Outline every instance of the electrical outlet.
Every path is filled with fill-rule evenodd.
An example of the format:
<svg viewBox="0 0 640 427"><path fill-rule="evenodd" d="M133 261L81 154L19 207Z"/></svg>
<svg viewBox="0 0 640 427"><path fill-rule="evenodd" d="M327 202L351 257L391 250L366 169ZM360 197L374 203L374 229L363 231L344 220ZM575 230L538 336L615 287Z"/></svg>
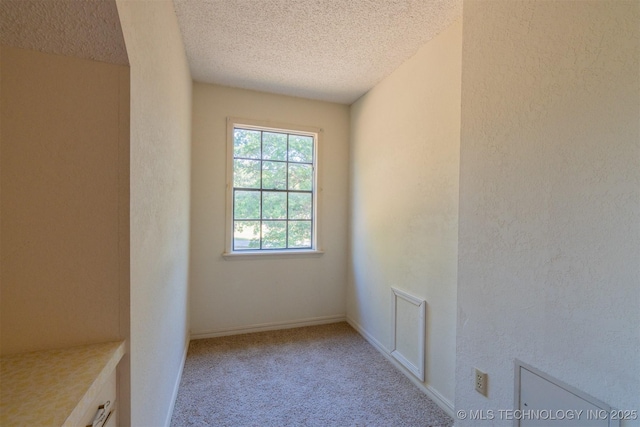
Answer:
<svg viewBox="0 0 640 427"><path fill-rule="evenodd" d="M483 372L476 368L475 369L475 390L479 393L485 396L488 396L487 391L487 385L488 378L487 374Z"/></svg>

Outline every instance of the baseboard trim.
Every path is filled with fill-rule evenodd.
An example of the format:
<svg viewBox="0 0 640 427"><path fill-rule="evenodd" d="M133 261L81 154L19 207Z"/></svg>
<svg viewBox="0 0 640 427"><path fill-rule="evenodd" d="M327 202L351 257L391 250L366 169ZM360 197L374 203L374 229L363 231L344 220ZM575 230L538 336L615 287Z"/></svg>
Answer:
<svg viewBox="0 0 640 427"><path fill-rule="evenodd" d="M416 377L393 357L391 356L391 352L353 319L347 316L346 321L375 348L400 371L414 384L422 391L444 411L455 420L454 407L453 403L444 397L435 389L429 385L419 382Z"/></svg>
<svg viewBox="0 0 640 427"><path fill-rule="evenodd" d="M185 342L184 349L179 371L177 376L172 395L171 403L164 425L166 427L170 427L172 417L174 410L181 379L186 361L190 340L188 335Z"/></svg>
<svg viewBox="0 0 640 427"><path fill-rule="evenodd" d="M194 340L234 335L273 330L285 329L341 322L346 321L346 315L333 315L329 316L325 316L280 322L273 322L260 324L256 324L217 330L192 333L190 338Z"/></svg>

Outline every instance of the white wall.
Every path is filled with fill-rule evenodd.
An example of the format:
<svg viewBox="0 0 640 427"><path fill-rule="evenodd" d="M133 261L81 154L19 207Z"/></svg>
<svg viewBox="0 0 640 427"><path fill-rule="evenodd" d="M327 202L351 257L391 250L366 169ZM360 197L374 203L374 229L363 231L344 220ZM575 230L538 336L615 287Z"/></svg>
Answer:
<svg viewBox="0 0 640 427"><path fill-rule="evenodd" d="M636 1L470 1L465 1L462 67L462 101L456 409L510 409L514 401L514 357L519 359L619 409L640 409L640 80L640 4ZM489 373L489 398L485 398L473 390L473 366ZM490 422L458 421L457 425L513 425L498 419Z"/></svg>
<svg viewBox="0 0 640 427"><path fill-rule="evenodd" d="M461 52L462 40L462 23L458 21L425 45L410 59L351 106L351 241L350 274L347 297L347 314L350 320L387 352L393 348L392 336L391 285L427 301L426 358L426 379L424 385L452 410L454 397L458 197Z"/></svg>
<svg viewBox="0 0 640 427"><path fill-rule="evenodd" d="M128 336L128 325L120 320L128 311L128 220L129 216L128 151L129 67L3 46L1 50L1 165L1 240L0 245L2 293L1 306L1 349L4 354L63 347L123 339Z"/></svg>
<svg viewBox="0 0 640 427"><path fill-rule="evenodd" d="M191 320L192 336L199 337L250 330L264 326L281 326L334 320L345 315L344 289L346 281L347 237L348 157L349 111L347 106L206 84L194 83L193 101L191 280ZM321 179L322 212L319 219L322 230L322 249L326 252L320 256L289 258L248 259L239 257L226 259L221 256L225 249L226 117L235 117L317 127L322 128L319 164Z"/></svg>
<svg viewBox="0 0 640 427"><path fill-rule="evenodd" d="M118 0L117 4L131 68L131 143L130 148L131 214L130 246L131 272L131 333L130 346L131 398L130 419L133 426L160 426L168 424L188 339L188 280L190 192L191 78L173 6L170 0L149 2Z"/></svg>

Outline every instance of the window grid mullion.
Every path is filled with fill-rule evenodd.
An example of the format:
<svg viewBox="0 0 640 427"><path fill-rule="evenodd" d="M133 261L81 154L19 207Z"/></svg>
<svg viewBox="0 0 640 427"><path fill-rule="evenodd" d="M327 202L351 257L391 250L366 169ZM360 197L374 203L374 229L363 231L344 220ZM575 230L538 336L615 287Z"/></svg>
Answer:
<svg viewBox="0 0 640 427"><path fill-rule="evenodd" d="M263 132L261 129L260 134L260 224L260 250L264 249L263 248L263 228L264 230L263 223L263 202L264 200L263 181L264 164L263 157L263 148L264 150L263 143L264 145L263 138Z"/></svg>
<svg viewBox="0 0 640 427"><path fill-rule="evenodd" d="M274 219L269 219L266 221L275 222L286 222L284 221L293 222L310 222L313 220L309 219L288 219L272 218ZM257 218L245 218L243 219L238 220L241 221L252 221L256 222L261 220Z"/></svg>
<svg viewBox="0 0 640 427"><path fill-rule="evenodd" d="M286 238L285 245L288 250L289 246L289 241L288 237L289 229L289 148L290 134L287 134L286 160L286 184L285 189L287 192L287 199L286 232Z"/></svg>
<svg viewBox="0 0 640 427"><path fill-rule="evenodd" d="M308 194L313 194L313 190L291 190L271 189L264 189L264 191L271 192L289 193ZM243 187L234 187L234 190L251 191L263 191L263 190L255 188Z"/></svg>

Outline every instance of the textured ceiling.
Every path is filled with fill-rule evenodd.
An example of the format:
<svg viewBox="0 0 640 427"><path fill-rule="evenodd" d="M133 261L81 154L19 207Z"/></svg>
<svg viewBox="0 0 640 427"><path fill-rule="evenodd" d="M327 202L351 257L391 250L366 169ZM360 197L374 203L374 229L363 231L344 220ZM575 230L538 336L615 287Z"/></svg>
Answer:
<svg viewBox="0 0 640 427"><path fill-rule="evenodd" d="M0 0L0 42L5 45L51 53L124 65L129 64L115 0Z"/></svg>
<svg viewBox="0 0 640 427"><path fill-rule="evenodd" d="M349 104L353 102L414 54L420 47L447 27L461 15L463 0L173 0L193 77L197 81Z"/></svg>

